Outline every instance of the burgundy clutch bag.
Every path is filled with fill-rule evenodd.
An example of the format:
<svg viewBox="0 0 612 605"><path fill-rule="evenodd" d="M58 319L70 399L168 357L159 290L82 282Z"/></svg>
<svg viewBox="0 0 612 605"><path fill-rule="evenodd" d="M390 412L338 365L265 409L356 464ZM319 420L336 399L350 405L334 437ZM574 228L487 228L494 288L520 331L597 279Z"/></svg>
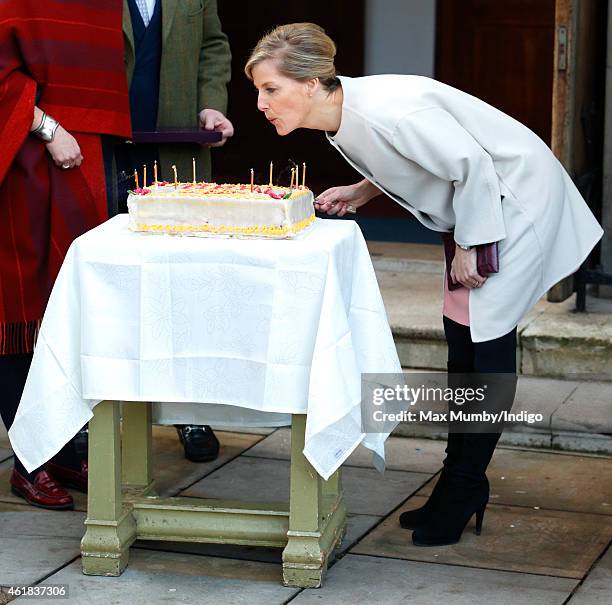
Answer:
<svg viewBox="0 0 612 605"><path fill-rule="evenodd" d="M498 242L494 242L476 246L477 254L477 272L483 277L499 272L499 259ZM453 233L441 233L444 245L448 286L450 291L463 287L462 284L452 281L450 273L455 253L456 247Z"/></svg>

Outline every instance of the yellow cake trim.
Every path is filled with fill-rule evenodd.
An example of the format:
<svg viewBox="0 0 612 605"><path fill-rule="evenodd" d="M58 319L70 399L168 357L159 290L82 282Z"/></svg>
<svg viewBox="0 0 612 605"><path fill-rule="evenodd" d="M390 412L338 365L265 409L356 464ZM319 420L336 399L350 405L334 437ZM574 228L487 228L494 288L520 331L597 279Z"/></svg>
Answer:
<svg viewBox="0 0 612 605"><path fill-rule="evenodd" d="M225 225L213 226L206 224L197 226L191 225L174 225L137 223L137 231L173 233L196 232L222 234L261 235L285 235L289 233L296 233L302 230L311 224L315 219L315 213L290 227L270 226L252 226L242 227Z"/></svg>

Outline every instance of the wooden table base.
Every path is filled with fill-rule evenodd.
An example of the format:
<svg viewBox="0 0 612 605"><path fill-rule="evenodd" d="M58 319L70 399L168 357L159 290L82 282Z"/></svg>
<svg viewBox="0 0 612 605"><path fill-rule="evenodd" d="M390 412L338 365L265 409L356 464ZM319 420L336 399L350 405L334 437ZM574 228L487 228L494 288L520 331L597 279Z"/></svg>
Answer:
<svg viewBox="0 0 612 605"><path fill-rule="evenodd" d="M136 539L178 541L283 547L283 583L288 586L311 588L321 586L330 553L341 542L346 526L346 511L343 499L339 469L327 482L319 476L303 455L306 415L293 415L291 442L291 483L289 503L255 503L183 497L161 498L156 495L151 463L151 403L129 403L122 406L122 431L118 401L103 401L94 408L94 416L89 424L89 478L86 532L81 542L83 573L90 575L119 576L128 564L130 546Z"/></svg>

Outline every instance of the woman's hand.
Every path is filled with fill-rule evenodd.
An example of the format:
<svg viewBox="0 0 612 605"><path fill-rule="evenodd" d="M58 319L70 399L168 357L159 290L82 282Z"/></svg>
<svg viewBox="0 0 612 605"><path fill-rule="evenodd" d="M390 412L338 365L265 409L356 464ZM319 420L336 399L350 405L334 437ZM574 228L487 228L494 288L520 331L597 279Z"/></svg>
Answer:
<svg viewBox="0 0 612 605"><path fill-rule="evenodd" d="M60 125L57 128L53 141L46 144L46 147L56 165L61 168L66 169L80 166L84 158L81 154L80 148L75 138L70 134Z"/></svg>
<svg viewBox="0 0 612 605"><path fill-rule="evenodd" d="M380 190L373 185L366 179L358 183L347 186L340 186L329 188L317 196L315 203L315 208L319 211L332 215L336 214L340 217L346 214L350 205L354 209L364 205L374 197L380 194Z"/></svg>
<svg viewBox="0 0 612 605"><path fill-rule="evenodd" d="M451 267L451 277L453 281L458 282L470 289L481 287L486 282L487 278L479 275L477 271L477 251L475 247L469 250L465 250L456 245L455 255Z"/></svg>

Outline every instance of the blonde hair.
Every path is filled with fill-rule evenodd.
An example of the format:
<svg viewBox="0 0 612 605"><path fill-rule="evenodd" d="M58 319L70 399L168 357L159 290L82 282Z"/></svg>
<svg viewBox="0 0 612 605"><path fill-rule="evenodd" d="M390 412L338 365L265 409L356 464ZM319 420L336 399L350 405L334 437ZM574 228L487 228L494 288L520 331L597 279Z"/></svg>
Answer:
<svg viewBox="0 0 612 605"><path fill-rule="evenodd" d="M247 77L252 80L252 70L257 64L270 59L274 60L280 73L287 77L300 81L318 78L322 85L330 92L334 91L340 83L337 77L334 62L334 58L336 54L336 45L319 25L307 23L295 23L278 26L261 38L252 52L245 66L244 70Z"/></svg>

